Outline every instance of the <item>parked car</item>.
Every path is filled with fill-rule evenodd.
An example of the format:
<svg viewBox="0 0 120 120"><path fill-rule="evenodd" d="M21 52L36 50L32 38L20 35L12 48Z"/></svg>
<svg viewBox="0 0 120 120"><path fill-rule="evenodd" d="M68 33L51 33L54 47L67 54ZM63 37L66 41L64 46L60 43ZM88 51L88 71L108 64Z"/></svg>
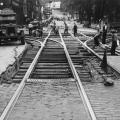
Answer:
<svg viewBox="0 0 120 120"><path fill-rule="evenodd" d="M4 43L14 41L19 41L17 40L21 41L22 46L23 45L25 44L24 35L24 31L22 30L18 30L20 29L16 26L18 25L10 24L7 25L1 25L0 28L0 46L2 42L6 42Z"/></svg>

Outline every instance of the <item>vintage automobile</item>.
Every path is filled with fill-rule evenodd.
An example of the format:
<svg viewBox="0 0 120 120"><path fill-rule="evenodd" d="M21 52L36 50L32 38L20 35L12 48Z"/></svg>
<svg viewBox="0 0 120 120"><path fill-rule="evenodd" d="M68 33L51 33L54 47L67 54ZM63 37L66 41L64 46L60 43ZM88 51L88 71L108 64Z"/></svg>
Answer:
<svg viewBox="0 0 120 120"><path fill-rule="evenodd" d="M21 44L24 45L25 44L24 35L24 31L22 30L17 30L20 29L16 26L18 25L11 24L7 24L9 25L1 25L0 28L0 46L3 41L5 43L13 41L19 41L17 40L21 41Z"/></svg>
<svg viewBox="0 0 120 120"><path fill-rule="evenodd" d="M21 44L25 44L24 35L24 31L20 29L18 25L16 23L16 13L13 12L13 10L6 8L8 9L4 9L0 11L0 44L1 46L2 42L7 43L5 42L19 41L17 40L21 41Z"/></svg>

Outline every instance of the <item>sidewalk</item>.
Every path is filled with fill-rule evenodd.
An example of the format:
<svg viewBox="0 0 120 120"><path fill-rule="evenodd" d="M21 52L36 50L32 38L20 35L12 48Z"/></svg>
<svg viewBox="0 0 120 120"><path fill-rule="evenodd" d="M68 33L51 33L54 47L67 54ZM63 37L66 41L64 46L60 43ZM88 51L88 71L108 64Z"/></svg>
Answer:
<svg viewBox="0 0 120 120"><path fill-rule="evenodd" d="M113 67L116 71L120 73L120 56L107 56L107 60L109 65ZM117 52L120 52L120 47L119 45L116 49ZM103 58L103 56L100 57Z"/></svg>
<svg viewBox="0 0 120 120"><path fill-rule="evenodd" d="M116 49L116 53L119 53L119 56L107 56L107 60L109 65L115 69L119 74L120 72L120 44ZM111 44L108 45L103 45L102 46L104 49L105 47L106 46L110 49L111 48ZM102 58L103 58L103 56L99 56Z"/></svg>
<svg viewBox="0 0 120 120"><path fill-rule="evenodd" d="M14 45L10 46L0 46L0 76L1 74L2 73L6 70L8 66L13 64L15 61L15 57L17 57L25 50L26 46L27 45Z"/></svg>
<svg viewBox="0 0 120 120"><path fill-rule="evenodd" d="M117 71L120 73L120 56L107 56L107 60L110 65Z"/></svg>

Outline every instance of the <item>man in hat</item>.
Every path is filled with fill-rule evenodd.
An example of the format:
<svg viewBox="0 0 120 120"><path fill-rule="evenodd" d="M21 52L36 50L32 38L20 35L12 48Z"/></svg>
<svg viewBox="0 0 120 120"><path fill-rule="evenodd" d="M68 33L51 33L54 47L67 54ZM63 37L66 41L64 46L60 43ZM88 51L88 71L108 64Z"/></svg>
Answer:
<svg viewBox="0 0 120 120"><path fill-rule="evenodd" d="M32 33L32 30L33 26L30 22L28 25L29 31L29 35L33 34Z"/></svg>
<svg viewBox="0 0 120 120"><path fill-rule="evenodd" d="M111 55L115 55L115 51L117 46L117 39L118 39L116 31L113 31L112 34L112 44L110 52L111 52Z"/></svg>
<svg viewBox="0 0 120 120"><path fill-rule="evenodd" d="M97 46L101 45L100 44L99 40L101 37L102 32L100 31L94 38L94 45L93 49Z"/></svg>
<svg viewBox="0 0 120 120"><path fill-rule="evenodd" d="M106 44L106 40L107 32L107 24L105 23L103 27L103 31L102 40L102 44Z"/></svg>
<svg viewBox="0 0 120 120"><path fill-rule="evenodd" d="M64 23L65 27L64 31L64 35L66 32L68 35L68 27L67 23Z"/></svg>
<svg viewBox="0 0 120 120"><path fill-rule="evenodd" d="M77 32L77 26L74 22L73 32L74 30L74 36L76 36Z"/></svg>

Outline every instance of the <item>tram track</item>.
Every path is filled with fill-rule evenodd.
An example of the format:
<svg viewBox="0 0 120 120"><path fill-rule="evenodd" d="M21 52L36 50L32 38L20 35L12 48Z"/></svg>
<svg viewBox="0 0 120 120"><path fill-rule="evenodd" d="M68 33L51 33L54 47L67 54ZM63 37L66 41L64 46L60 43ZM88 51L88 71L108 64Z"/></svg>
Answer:
<svg viewBox="0 0 120 120"><path fill-rule="evenodd" d="M76 70L71 70L72 65L71 64L69 56L65 47L65 44L63 44L63 41L58 40L58 42L57 43L57 39L52 41L51 38L47 37L44 42L42 47L41 47L32 63L28 69L19 86L14 95L8 104L8 105L4 111L0 118L0 120L11 120L19 118L19 119L26 120L32 119L36 116L35 120L36 119L40 118L39 119L43 120L43 119L47 120L51 118L51 120L62 119L75 119L73 118L80 119L82 116L82 120L94 120L96 119L92 119L88 109L83 103L84 102L82 96L81 98L80 90L80 88L78 93L78 87L76 83L75 75L73 75L75 71ZM33 100L34 102L34 107L33 104ZM38 111L40 112L38 115ZM45 116L45 114L47 115L49 116Z"/></svg>
<svg viewBox="0 0 120 120"><path fill-rule="evenodd" d="M21 82L18 88L0 117L0 120L8 120L19 119L24 120L37 119L41 120L45 119L46 120L69 119L74 119L79 120L77 119L88 120L95 120L100 119L96 116L96 109L93 103L91 104L88 98L83 86L93 83L100 83L104 81L104 79L108 78L117 79L117 75L112 73L114 72L110 70L107 74L100 66L101 60L88 49L83 42L75 39L69 35L65 36L60 33L60 37L55 35L50 32L44 41L41 47L30 49L33 51L30 51L31 54L28 53L28 56L23 59L23 63L20 67L19 71L13 79L13 80Z"/></svg>
<svg viewBox="0 0 120 120"><path fill-rule="evenodd" d="M70 68L67 61L64 51L64 49L57 43L53 41L49 40L48 39L47 43L44 48L41 54L37 64L34 71L33 72L31 76L31 78L46 79L50 79L50 78L54 79L65 78L69 78L73 76L70 73Z"/></svg>
<svg viewBox="0 0 120 120"><path fill-rule="evenodd" d="M109 118L109 116L105 114L109 114L106 111L105 105L104 107L106 101L108 101L107 99L108 95L107 97L99 96L97 94L102 92L104 93L106 89L102 87L102 86L105 81L105 80L110 79L115 80L113 81L118 81L120 74L113 68L109 65L107 65L109 70L108 71L107 73L100 67L102 60L98 54L94 51L89 48L83 41L77 38L76 38L71 34L66 37L65 35L65 38L63 33L63 38L67 47L68 51L73 62L76 70L78 74L84 88L90 101L91 105L96 116L96 119L100 120L104 120L107 118ZM100 91L97 90L97 86L99 87L100 85ZM103 112L102 111L103 107L105 109L105 113ZM99 98L104 100L105 101L100 101ZM95 98L96 95L98 98L99 99ZM118 117L114 118L117 119ZM96 90L97 92L97 93L95 92ZM102 105L104 106L99 106ZM71 37L72 35L72 39ZM82 35L81 37L83 37Z"/></svg>
<svg viewBox="0 0 120 120"><path fill-rule="evenodd" d="M6 91L4 94L1 92L2 99L0 101L2 105L1 104L0 111L0 115L1 115L3 111L9 102L9 101L12 97L14 100L14 96L13 98L12 96L19 86L18 82L19 83L20 83L22 79L21 80L20 77L20 76L23 76L23 77L21 77L22 78L24 77L25 73L27 72L27 70L32 62L33 58L32 60L32 57L36 57L35 56L40 48L41 48L41 44L39 42L38 44L40 45L36 46L30 44L32 43L28 44L28 47L25 54L20 62L20 67L18 69L17 73L15 75L14 77L13 75L12 82L10 85L4 84L2 85L4 89L7 85L8 88L5 89L8 90L6 89L11 90L6 93ZM27 64L24 60L28 59L28 58L30 59L28 63ZM42 36L44 37L46 36L47 38L46 34ZM34 42L36 39L37 38L34 38ZM4 90L3 88L2 92Z"/></svg>
<svg viewBox="0 0 120 120"><path fill-rule="evenodd" d="M91 74L89 73L93 71L89 70L93 67L97 70L98 73L104 76L110 76L111 73L111 77L112 76L112 74L114 79L115 77L113 74L113 71L109 71L110 73L106 73L100 66L100 65L102 61L103 60L99 58L101 57L97 54L86 45L85 46L84 42L77 40L74 39L70 37L66 38L65 36L64 40L65 38L65 42L70 55L73 62L77 69L77 66L79 70L80 69L84 71L86 70L87 73L86 72L84 76L84 74L82 75L83 77L83 81L85 80L84 77L86 77L89 82L90 78L89 80ZM90 74L86 76L86 74L88 73ZM84 65L85 67L82 66ZM74 49L75 48L77 49ZM87 65L89 66L86 66Z"/></svg>
<svg viewBox="0 0 120 120"><path fill-rule="evenodd" d="M100 40L100 45L94 48L94 39L95 35L91 37L91 34L90 36L88 35L83 34L85 33L81 33L77 35L79 36L76 37L77 41L78 41L83 43L85 47L84 48L88 50L88 51L93 53L94 54L101 60L103 60L103 58L105 50L106 50L106 56L110 58L111 57L117 56L116 57L120 55L120 51L118 47L118 49L116 49L116 55L112 56L114 55L111 55L110 48L112 47L108 46L111 44L112 37L111 39L111 35L109 32L106 39L106 44L104 45L102 44L102 40ZM117 69L113 66L110 66L112 65L108 62L110 61L107 61L108 66L113 72L114 73L118 75L119 77L119 73ZM86 37L86 40L83 40L83 37L85 39ZM81 38L82 36L82 40ZM99 64L100 66L100 63Z"/></svg>
<svg viewBox="0 0 120 120"><path fill-rule="evenodd" d="M0 91L0 98L1 96L0 103L0 115L1 115L6 106L16 90L17 90L18 87L20 82L21 82L21 80L27 71L27 70L32 62L33 58L37 53L37 52L40 48L42 44L40 43L41 39L40 37L39 40L37 44L38 45L32 45L30 38L31 37L27 37L27 41L28 39L29 43L27 43L27 48L23 55L21 60L19 62L17 67L18 71L16 73L12 78L11 80L10 78L10 83L6 83L6 82L1 84L0 89L1 93ZM47 37L47 34L43 34L43 38ZM36 38L31 38L35 41L39 39ZM27 63L26 64L26 60L28 60L29 58L29 62Z"/></svg>
<svg viewBox="0 0 120 120"><path fill-rule="evenodd" d="M22 81L20 80L24 78L23 77L27 71L34 58L41 47L43 42L44 42L44 40L47 36L47 35L45 32L43 35L43 38L39 39L41 38L37 38L33 37L34 38L30 37L27 37L26 40L28 44L27 52L26 53L23 57L21 61L19 69L16 74L12 79L13 82L15 83L19 83ZM32 42L31 40L32 38ZM35 43L37 44L34 44Z"/></svg>
<svg viewBox="0 0 120 120"><path fill-rule="evenodd" d="M112 56L110 51L111 47L110 47L112 43L112 38L111 33L108 33L107 35L106 42L105 46L103 43L102 45L102 40L98 41L100 42L100 46L96 46L95 48L94 41L94 37L97 35L87 35L83 33L79 33L77 37L83 42L90 48L96 52L99 56L103 56L105 49L107 49L107 56ZM120 54L120 52L117 48L116 51L116 55L114 56L119 56Z"/></svg>

